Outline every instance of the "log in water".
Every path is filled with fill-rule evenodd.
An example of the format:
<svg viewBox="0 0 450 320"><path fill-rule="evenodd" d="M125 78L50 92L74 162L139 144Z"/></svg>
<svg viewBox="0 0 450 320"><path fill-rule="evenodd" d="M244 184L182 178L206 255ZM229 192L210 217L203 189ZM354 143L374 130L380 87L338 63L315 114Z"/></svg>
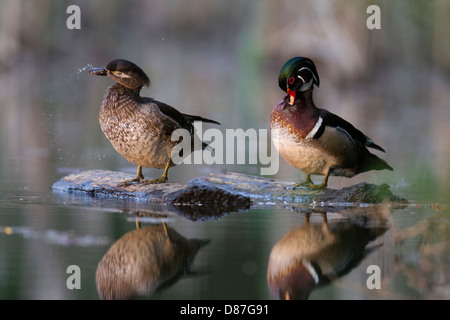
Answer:
<svg viewBox="0 0 450 320"><path fill-rule="evenodd" d="M248 207L252 204L302 204L319 203L332 205L334 203L350 203L359 204L364 203L375 204L388 201L390 202L407 203L406 200L393 194L387 184L380 185L365 183L361 183L340 189L329 189L315 190L305 187L293 189L294 182L280 181L237 173L216 173L194 179L187 184L168 182L160 184L132 184L128 186L117 186L120 182L134 178L132 174L120 172L100 170L89 170L71 174L62 178L53 185L54 190L70 192L82 192L93 195L100 195L119 198L142 200L153 202L176 204L192 204Z"/></svg>

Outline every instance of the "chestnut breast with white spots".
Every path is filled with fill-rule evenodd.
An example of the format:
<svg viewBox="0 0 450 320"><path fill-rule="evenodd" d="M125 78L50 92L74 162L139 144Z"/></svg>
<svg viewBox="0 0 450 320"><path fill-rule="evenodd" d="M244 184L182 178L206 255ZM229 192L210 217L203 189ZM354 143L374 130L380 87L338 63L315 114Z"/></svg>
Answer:
<svg viewBox="0 0 450 320"><path fill-rule="evenodd" d="M285 97L275 107L271 116L271 123L272 139L282 157L291 165L296 168L301 170L307 174L320 174L324 175L331 170L331 174L352 177L355 173L353 169L357 159L356 145L350 135L341 128L328 127L323 123L323 119L317 113L307 112L300 112L292 106L285 107Z"/></svg>

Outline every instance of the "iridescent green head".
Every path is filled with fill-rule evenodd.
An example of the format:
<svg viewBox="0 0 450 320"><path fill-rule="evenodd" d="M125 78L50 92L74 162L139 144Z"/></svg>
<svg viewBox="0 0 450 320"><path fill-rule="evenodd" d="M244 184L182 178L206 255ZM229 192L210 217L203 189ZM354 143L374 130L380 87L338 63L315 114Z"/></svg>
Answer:
<svg viewBox="0 0 450 320"><path fill-rule="evenodd" d="M304 57L296 57L287 61L283 66L280 71L278 80L279 86L282 90L288 93L288 91L299 92L303 92L312 88L314 84L319 86L320 82L318 74L315 66L312 60L308 58Z"/></svg>

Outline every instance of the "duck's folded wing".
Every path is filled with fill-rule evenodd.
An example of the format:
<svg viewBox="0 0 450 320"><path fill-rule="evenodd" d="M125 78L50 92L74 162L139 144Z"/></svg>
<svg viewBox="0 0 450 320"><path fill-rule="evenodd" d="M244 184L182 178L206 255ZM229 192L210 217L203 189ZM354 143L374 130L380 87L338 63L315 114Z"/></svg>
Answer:
<svg viewBox="0 0 450 320"><path fill-rule="evenodd" d="M151 105L152 104L157 106L161 113L177 124L182 128L189 130L192 134L193 130L193 127L192 122L176 109L173 107L162 102L156 100L152 98L143 98L143 99L142 103Z"/></svg>
<svg viewBox="0 0 450 320"><path fill-rule="evenodd" d="M320 109L320 117L322 117L324 123L329 126L342 128L344 130L350 135L353 140L358 140L362 145L384 152L386 151L383 148L373 142L374 141L356 128L350 123L342 118L324 109Z"/></svg>
<svg viewBox="0 0 450 320"><path fill-rule="evenodd" d="M181 127L193 132L193 127L192 123L195 121L200 121L209 123L220 124L219 122L209 119L198 116L193 115L183 114L173 107L164 103L151 98L144 98L144 103L152 103L158 106L161 112L168 117L169 117L174 121L178 123Z"/></svg>

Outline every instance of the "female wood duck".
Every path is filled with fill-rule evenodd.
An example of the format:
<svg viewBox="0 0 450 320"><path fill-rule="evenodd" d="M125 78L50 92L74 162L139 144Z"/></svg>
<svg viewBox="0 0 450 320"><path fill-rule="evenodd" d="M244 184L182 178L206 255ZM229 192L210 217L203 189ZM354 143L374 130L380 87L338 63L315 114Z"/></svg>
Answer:
<svg viewBox="0 0 450 320"><path fill-rule="evenodd" d="M101 129L117 151L128 161L137 165L137 178L120 183L119 186L126 186L132 182L155 183L161 183L167 181L167 174L169 167L174 166L171 157L173 147L180 142L171 140L173 131L181 128L189 130L194 140L194 132L193 121L200 121L218 124L218 122L200 117L181 113L173 107L152 98L141 97L139 93L143 86L150 86L150 80L143 70L133 63L123 59L116 59L111 61L103 68L95 68L88 70L92 75L108 76L117 83L109 87L100 108L99 119ZM164 168L164 172L161 178L150 180L143 180L142 167ZM203 143L203 148L207 146Z"/></svg>
<svg viewBox="0 0 450 320"><path fill-rule="evenodd" d="M294 187L307 186L313 188L326 188L329 175L351 177L360 173L372 170L394 170L386 162L375 155L370 153L367 147L373 148L384 152L384 150L351 124L338 116L324 109L320 109L315 106L312 95L314 85L319 86L319 77L313 61L304 57L296 57L287 61L280 70L278 81L280 88L288 94L277 103L272 112L271 121L272 138L279 152L288 163L306 173L306 181ZM314 185L310 178L311 174L326 175L321 185Z"/></svg>

